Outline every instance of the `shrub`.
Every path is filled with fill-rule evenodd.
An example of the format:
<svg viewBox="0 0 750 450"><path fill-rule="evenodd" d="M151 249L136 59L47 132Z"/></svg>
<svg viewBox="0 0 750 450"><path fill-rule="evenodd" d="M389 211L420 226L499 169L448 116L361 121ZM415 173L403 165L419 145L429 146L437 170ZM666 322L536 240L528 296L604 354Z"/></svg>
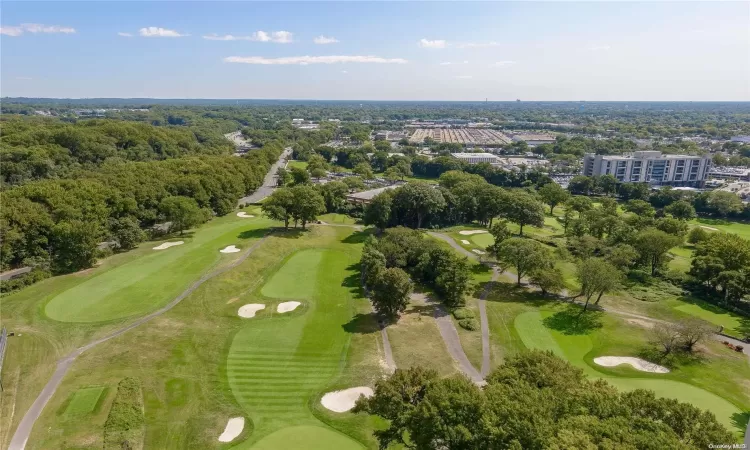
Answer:
<svg viewBox="0 0 750 450"><path fill-rule="evenodd" d="M670 283L676 286L681 286L688 281L689 277L686 273L680 271L675 269L671 269L664 274L663 278Z"/></svg>
<svg viewBox="0 0 750 450"><path fill-rule="evenodd" d="M651 276L648 272L641 270L634 269L629 271L627 275L629 279L641 283L649 283L651 280Z"/></svg>
<svg viewBox="0 0 750 450"><path fill-rule="evenodd" d="M470 331L475 331L479 329L480 327L479 323L476 319L470 318L472 319L465 319L459 320L459 325L463 328Z"/></svg>
<svg viewBox="0 0 750 450"><path fill-rule="evenodd" d="M143 406L141 384L139 379L129 377L122 379L118 385L117 392L104 425L104 450L126 448L132 442L142 442L143 436L143 426L145 421L143 413Z"/></svg>
<svg viewBox="0 0 750 450"><path fill-rule="evenodd" d="M18 290L42 280L51 276L51 272L41 269L36 268L27 274L1 282L0 285L0 293L4 294Z"/></svg>
<svg viewBox="0 0 750 450"><path fill-rule="evenodd" d="M700 227L692 228L688 234L687 239L688 243L692 244L696 244L701 242L705 240L709 237L709 233L704 229Z"/></svg>
<svg viewBox="0 0 750 450"><path fill-rule="evenodd" d="M475 315L473 311L469 309L465 308L458 308L453 311L453 313L454 317L458 320L466 319L470 319L475 317Z"/></svg>
<svg viewBox="0 0 750 450"><path fill-rule="evenodd" d="M745 347L741 345L738 345L734 346L735 351L739 352L743 352L744 348Z"/></svg>

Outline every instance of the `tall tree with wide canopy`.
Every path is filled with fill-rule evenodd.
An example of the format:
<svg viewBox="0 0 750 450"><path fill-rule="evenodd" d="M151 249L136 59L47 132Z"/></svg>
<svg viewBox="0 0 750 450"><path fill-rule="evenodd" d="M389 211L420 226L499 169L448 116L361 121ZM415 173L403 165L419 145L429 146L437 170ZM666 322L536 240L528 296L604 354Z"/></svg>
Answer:
<svg viewBox="0 0 750 450"><path fill-rule="evenodd" d="M554 214L554 209L556 205L563 203L570 197L570 193L555 182L543 185L538 191L540 196L546 204L550 206L550 214Z"/></svg>
<svg viewBox="0 0 750 450"><path fill-rule="evenodd" d="M294 199L292 211L292 216L295 222L300 221L304 231L307 223L316 219L319 214L323 214L326 210L324 198L312 185L296 185L289 189Z"/></svg>
<svg viewBox="0 0 750 450"><path fill-rule="evenodd" d="M421 228L425 218L432 214L440 212L445 206L445 201L440 191L429 184L421 182L413 182L396 189L393 199L393 206L396 211L405 217L402 218L410 221L416 228Z"/></svg>
<svg viewBox="0 0 750 450"><path fill-rule="evenodd" d="M180 235L187 229L204 222L207 218L205 212L201 210L195 200L191 198L182 196L172 196L164 199L160 204L159 209L167 221L171 222L171 229L179 231Z"/></svg>
<svg viewBox="0 0 750 450"><path fill-rule="evenodd" d="M540 243L532 240L514 237L502 242L498 247L496 256L503 270L512 267L516 270L517 284L521 285L521 278L534 271L550 267L552 259L550 252Z"/></svg>
<svg viewBox="0 0 750 450"><path fill-rule="evenodd" d="M290 188L280 188L276 190L262 203L261 208L264 214L273 220L283 221L285 230L289 228L289 222L292 217L294 212L295 202L294 194Z"/></svg>

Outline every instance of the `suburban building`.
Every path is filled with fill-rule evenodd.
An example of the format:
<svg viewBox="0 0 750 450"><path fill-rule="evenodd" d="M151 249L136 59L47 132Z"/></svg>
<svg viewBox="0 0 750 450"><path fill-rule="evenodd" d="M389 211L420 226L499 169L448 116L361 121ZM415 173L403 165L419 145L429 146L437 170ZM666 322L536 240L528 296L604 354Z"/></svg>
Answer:
<svg viewBox="0 0 750 450"><path fill-rule="evenodd" d="M738 181L750 181L750 168L733 166L715 166L710 169L708 174L709 178L714 179Z"/></svg>
<svg viewBox="0 0 750 450"><path fill-rule="evenodd" d="M637 151L632 153L620 155L598 155L591 153L584 155L584 163L583 174L589 176L613 175L619 182L645 182L655 185L686 186L702 187L708 175L711 164L711 156L671 155L665 155L658 151Z"/></svg>
<svg viewBox="0 0 750 450"><path fill-rule="evenodd" d="M492 163L490 164L498 163L498 157L490 153L451 153L451 156L470 164L485 163Z"/></svg>
<svg viewBox="0 0 750 450"><path fill-rule="evenodd" d="M370 190L354 193L347 196L347 200L351 203L360 204L369 204L375 196L387 190L394 189L401 186L400 184L395 184L387 186L378 188Z"/></svg>

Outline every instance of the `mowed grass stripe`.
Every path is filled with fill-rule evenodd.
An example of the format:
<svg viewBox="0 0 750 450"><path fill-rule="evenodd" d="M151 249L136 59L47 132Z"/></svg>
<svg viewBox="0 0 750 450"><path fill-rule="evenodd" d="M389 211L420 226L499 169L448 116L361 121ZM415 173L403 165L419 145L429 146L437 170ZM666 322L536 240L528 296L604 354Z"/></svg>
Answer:
<svg viewBox="0 0 750 450"><path fill-rule="evenodd" d="M268 297L305 300L309 304L304 314L292 316L278 316L249 323L237 333L231 345L226 367L230 385L239 403L247 412L256 426L257 435L263 435L288 426L317 422L309 408L310 399L319 394L339 373L349 337L342 327L351 320L351 293L342 283L349 274L346 269L356 261L356 255L328 249L301 250L292 255L261 289L261 294Z"/></svg>

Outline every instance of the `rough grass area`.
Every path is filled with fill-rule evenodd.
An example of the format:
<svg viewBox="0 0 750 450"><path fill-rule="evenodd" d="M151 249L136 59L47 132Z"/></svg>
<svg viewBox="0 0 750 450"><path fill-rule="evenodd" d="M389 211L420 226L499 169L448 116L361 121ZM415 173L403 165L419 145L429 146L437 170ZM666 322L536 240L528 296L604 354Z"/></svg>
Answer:
<svg viewBox="0 0 750 450"><path fill-rule="evenodd" d="M134 450L143 448L144 428L145 422L144 418L143 401L140 380L128 377L122 380L118 385L117 392L113 402L106 422L104 426L104 450L110 450L132 449Z"/></svg>
<svg viewBox="0 0 750 450"><path fill-rule="evenodd" d="M725 333L739 337L743 337L750 334L750 318L738 315L706 302L695 300L691 303L686 303L674 307L674 309L698 318L702 319L719 327L723 327Z"/></svg>
<svg viewBox="0 0 750 450"><path fill-rule="evenodd" d="M252 450L269 450L292 449L321 450L351 450L360 449L364 447L347 436L333 430L320 426L314 426L305 425L287 428L274 432L252 446Z"/></svg>
<svg viewBox="0 0 750 450"><path fill-rule="evenodd" d="M352 225L357 223L357 221L359 220L345 214L330 213L319 216L318 215L318 219L324 222L332 224L343 224Z"/></svg>
<svg viewBox="0 0 750 450"><path fill-rule="evenodd" d="M86 415L96 410L105 391L106 387L102 386L95 386L80 389L74 393L70 401L63 414L66 417L77 417Z"/></svg>

